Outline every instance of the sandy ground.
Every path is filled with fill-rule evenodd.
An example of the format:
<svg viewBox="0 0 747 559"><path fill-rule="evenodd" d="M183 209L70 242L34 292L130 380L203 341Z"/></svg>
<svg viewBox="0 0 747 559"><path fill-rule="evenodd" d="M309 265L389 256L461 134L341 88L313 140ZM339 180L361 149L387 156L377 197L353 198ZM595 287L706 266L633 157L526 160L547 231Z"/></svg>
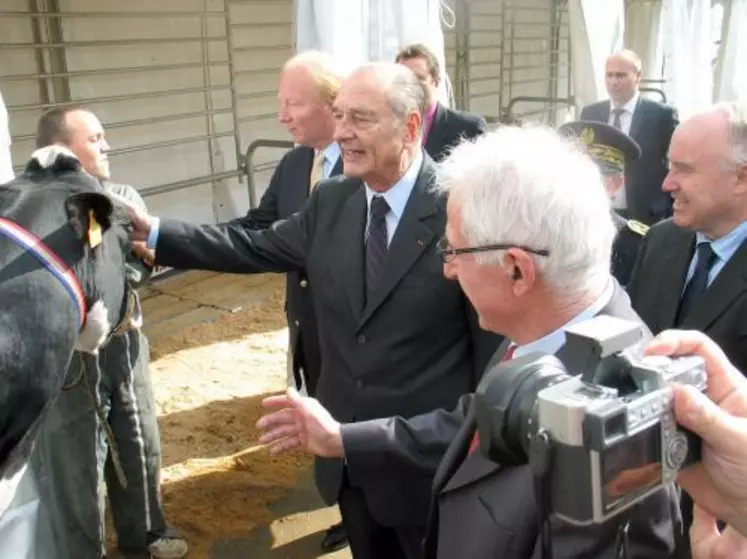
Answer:
<svg viewBox="0 0 747 559"><path fill-rule="evenodd" d="M324 507L315 492L311 478L311 458L299 453L272 458L257 442L258 435L254 424L262 412L261 398L285 390L287 334L283 312L284 278L277 275L243 276L191 273L160 282L142 291L146 328L151 344L151 372L159 413L163 451L163 496L168 518L189 539L191 559L219 559L281 557L304 559L320 556L319 545L325 529L339 519L336 509ZM324 556L332 559L350 557L349 551Z"/></svg>

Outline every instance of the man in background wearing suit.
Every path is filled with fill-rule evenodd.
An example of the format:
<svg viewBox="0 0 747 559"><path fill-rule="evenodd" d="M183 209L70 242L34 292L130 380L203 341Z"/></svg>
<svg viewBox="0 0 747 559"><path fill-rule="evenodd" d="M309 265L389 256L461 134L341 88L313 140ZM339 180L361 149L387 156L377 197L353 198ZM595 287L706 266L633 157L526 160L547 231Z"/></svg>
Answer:
<svg viewBox="0 0 747 559"><path fill-rule="evenodd" d="M607 194L611 201L623 186L625 169L640 156L640 149L636 142L619 129L603 123L588 121L573 121L560 126L558 131L562 134L576 139L580 147L589 155L599 168L602 174ZM627 286L643 239L650 227L636 220L625 219L612 208L611 213L617 233L613 244L612 259L612 274L623 287Z"/></svg>
<svg viewBox="0 0 747 559"><path fill-rule="evenodd" d="M424 89L410 70L397 64L379 63L361 67L345 80L334 103L335 138L341 149L346 176L325 180L315 188L303 210L263 231L250 230L237 223L198 226L175 220L154 218L132 208L133 237L148 240L148 247L155 247L156 263L183 269L201 269L239 273L284 272L305 268L313 289L312 298L320 325L321 370L316 395L338 421L351 422L396 415L409 417L440 408L452 409L461 395L472 391L500 340L479 329L474 312L458 283L443 277L437 242L443 235L446 220L445 203L430 189L436 177L435 165L421 148L421 125L427 102ZM393 464L356 477L340 459L319 459L316 463L316 483L327 504L339 503L352 552L356 559L418 558L427 515L433 474L402 464Z"/></svg>
<svg viewBox="0 0 747 559"><path fill-rule="evenodd" d="M734 103L716 106L685 121L675 132L669 154L670 170L662 188L674 198L674 217L653 227L645 238L629 287L632 305L655 334L670 328L692 329L702 331L718 343L732 362L743 374L747 374L747 107ZM687 541L693 503L683 494L683 516L686 521L684 536ZM685 540L682 553L690 548Z"/></svg>
<svg viewBox="0 0 747 559"><path fill-rule="evenodd" d="M238 220L248 229L267 229L278 219L284 219L301 209L318 181L342 173L342 161L338 144L333 140L335 124L331 108L344 76L331 54L308 50L289 59L281 71L278 89L278 118L298 145L282 157L257 208L250 209L245 217ZM304 270L287 272L286 281L286 302L285 309L289 332L288 384L304 390L314 397L321 367L317 321L310 294L312 287ZM323 551L330 552L343 548L348 544L342 523L331 526L321 544Z"/></svg>
<svg viewBox="0 0 747 559"><path fill-rule="evenodd" d="M567 363L564 328L602 313L640 322L621 287L610 277L609 262L614 231L608 203L596 166L572 144L548 129L503 127L471 143L462 144L440 165L438 190L448 195L446 235L441 245L444 275L458 282L474 306L483 328L506 336L507 340L495 354L493 363L535 352L552 353ZM426 559L527 559L539 557L539 526L530 466L498 465L487 460L477 449L475 409L472 394L463 396L453 411L439 410L412 418L395 417L356 423L338 423L318 402L291 390L287 396L268 397L264 406L282 409L261 419L257 425L265 432L260 442L272 444L271 451L276 453L301 446L320 456L345 457L351 478L364 477L400 462L430 475L435 469L430 520L424 547ZM556 558L616 557L617 536L624 531L629 559L669 558L674 549L674 528L679 518L674 488L670 485L636 505L627 513L600 525L581 528L552 521L552 543ZM540 153L544 164L536 164Z"/></svg>
<svg viewBox="0 0 747 559"><path fill-rule="evenodd" d="M423 128L423 142L425 150L435 162L440 162L448 155L449 151L463 139L471 139L484 133L487 128L486 122L481 116L451 109L438 102L439 88L441 77L441 71L438 59L434 53L423 44L416 43L408 46L399 51L396 57L396 62L410 68L425 88L428 96Z"/></svg>
<svg viewBox="0 0 747 559"><path fill-rule="evenodd" d="M609 56L605 66L606 86L610 99L584 107L579 120L589 120L607 123L618 128L633 138L640 145L642 156L626 169L624 186L613 200L613 207L625 217L634 219L649 225L671 216L671 197L661 189L667 170L666 158L672 134L679 121L676 109L640 96L639 86L642 75L641 59L631 51L626 50Z"/></svg>

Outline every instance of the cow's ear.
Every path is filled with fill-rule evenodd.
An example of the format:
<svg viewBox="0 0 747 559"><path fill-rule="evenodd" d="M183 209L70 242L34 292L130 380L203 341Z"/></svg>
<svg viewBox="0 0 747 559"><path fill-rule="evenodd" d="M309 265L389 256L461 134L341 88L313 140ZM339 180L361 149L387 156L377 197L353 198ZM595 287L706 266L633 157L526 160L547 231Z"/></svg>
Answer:
<svg viewBox="0 0 747 559"><path fill-rule="evenodd" d="M113 211L113 205L111 199L103 193L81 193L70 196L65 203L69 220L78 237L89 244L93 249L101 243L103 234L111 225L111 219Z"/></svg>

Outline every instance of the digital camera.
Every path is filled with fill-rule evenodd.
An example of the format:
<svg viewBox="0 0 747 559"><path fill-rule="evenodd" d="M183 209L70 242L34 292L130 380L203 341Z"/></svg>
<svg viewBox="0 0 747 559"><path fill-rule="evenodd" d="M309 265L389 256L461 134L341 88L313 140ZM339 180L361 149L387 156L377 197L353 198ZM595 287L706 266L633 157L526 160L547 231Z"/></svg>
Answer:
<svg viewBox="0 0 747 559"><path fill-rule="evenodd" d="M702 392L708 388L704 360L696 355L673 358L643 356L643 328L637 323L608 316L598 316L566 328L566 344L554 355L534 353L498 364L487 371L476 392L476 413L482 453L489 459L503 465L531 464L535 453L532 446L540 434L551 446L551 464L548 474L549 508L557 517L577 525L598 524L610 519L674 480L678 471L700 460L700 440L693 434L677 425L672 409L673 383L692 385Z"/></svg>

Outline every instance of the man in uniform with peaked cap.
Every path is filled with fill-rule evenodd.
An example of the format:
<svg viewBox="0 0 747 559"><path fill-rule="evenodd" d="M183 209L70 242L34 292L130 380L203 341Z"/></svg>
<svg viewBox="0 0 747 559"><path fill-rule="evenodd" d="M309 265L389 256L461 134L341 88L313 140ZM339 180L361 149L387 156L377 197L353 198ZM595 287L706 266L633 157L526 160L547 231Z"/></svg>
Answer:
<svg viewBox="0 0 747 559"><path fill-rule="evenodd" d="M623 186L625 167L640 157L641 150L638 144L629 136L617 128L604 123L588 121L572 121L561 126L558 131L565 136L576 138L582 147L598 166L603 176L608 196L612 199ZM627 286L642 241L648 230L648 226L636 220L627 220L611 209L611 213L618 233L614 241L612 259L612 274L622 286Z"/></svg>

